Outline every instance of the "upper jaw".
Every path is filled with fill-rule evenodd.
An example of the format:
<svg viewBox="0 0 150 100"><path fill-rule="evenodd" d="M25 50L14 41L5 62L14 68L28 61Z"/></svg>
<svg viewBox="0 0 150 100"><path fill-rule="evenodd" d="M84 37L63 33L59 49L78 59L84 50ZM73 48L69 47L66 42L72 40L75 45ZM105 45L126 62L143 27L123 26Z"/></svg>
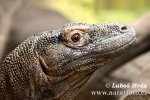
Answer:
<svg viewBox="0 0 150 100"><path fill-rule="evenodd" d="M136 44L136 34L133 29L132 31L131 29L131 31L127 33L119 34L118 35L103 39L104 40L98 41L95 43L95 52L100 53L106 53L112 51L114 51L118 49L118 51L120 47L120 50L124 50L122 49L125 48L127 49L127 47L131 46Z"/></svg>

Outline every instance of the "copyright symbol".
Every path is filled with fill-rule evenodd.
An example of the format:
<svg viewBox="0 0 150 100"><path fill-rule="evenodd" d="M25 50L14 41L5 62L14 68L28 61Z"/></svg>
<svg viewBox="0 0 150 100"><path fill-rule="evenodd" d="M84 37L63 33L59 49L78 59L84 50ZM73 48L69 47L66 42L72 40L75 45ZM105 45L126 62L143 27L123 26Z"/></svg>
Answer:
<svg viewBox="0 0 150 100"><path fill-rule="evenodd" d="M106 88L110 88L111 84L110 86L110 83L106 83L105 87L106 85Z"/></svg>

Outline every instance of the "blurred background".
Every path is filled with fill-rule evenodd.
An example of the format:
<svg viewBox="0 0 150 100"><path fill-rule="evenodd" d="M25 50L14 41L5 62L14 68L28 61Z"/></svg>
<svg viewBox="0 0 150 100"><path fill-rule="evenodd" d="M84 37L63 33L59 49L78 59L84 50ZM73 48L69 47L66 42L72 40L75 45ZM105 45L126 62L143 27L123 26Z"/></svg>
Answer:
<svg viewBox="0 0 150 100"><path fill-rule="evenodd" d="M135 82L139 83L143 82L148 85L146 90L150 90L150 57L150 0L0 0L0 63L6 55L10 52L19 44L27 38L31 36L35 33L42 32L46 30L55 29L59 28L65 24L71 22L84 22L92 24L104 22L109 22L118 21L129 25L135 28L135 30L137 33L137 45L131 50L126 54L113 61L113 62L101 68L93 74L88 82L76 98L78 100L117 100L123 98L128 98L128 96L113 96L91 95L91 91L109 90L105 85L107 83L122 83ZM110 90L115 91L119 90L124 91L144 91L141 89L110 89ZM147 99L140 99L140 97L137 98L133 96L134 100L149 100Z"/></svg>
<svg viewBox="0 0 150 100"><path fill-rule="evenodd" d="M131 21L138 16L143 14L148 11L149 11L150 7L150 5L149 7L150 1L148 0L111 0L31 0L34 4L34 2L37 3L42 6L48 8L53 9L64 15L67 18L72 21L80 21L90 23L96 23L108 21L114 21L116 20L122 22L127 22Z"/></svg>

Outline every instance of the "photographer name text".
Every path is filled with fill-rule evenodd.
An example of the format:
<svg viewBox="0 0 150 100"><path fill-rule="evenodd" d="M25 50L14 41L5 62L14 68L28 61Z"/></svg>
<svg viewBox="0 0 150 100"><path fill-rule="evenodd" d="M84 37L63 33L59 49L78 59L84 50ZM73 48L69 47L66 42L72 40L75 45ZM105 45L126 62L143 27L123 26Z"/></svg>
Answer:
<svg viewBox="0 0 150 100"><path fill-rule="evenodd" d="M112 86L110 87L115 88L147 88L147 84L141 83L112 83Z"/></svg>

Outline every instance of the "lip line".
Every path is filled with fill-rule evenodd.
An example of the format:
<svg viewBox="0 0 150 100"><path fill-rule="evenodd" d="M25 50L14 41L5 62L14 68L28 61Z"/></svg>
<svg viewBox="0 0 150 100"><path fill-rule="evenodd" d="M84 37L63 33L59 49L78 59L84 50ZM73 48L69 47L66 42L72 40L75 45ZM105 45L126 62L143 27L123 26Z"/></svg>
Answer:
<svg viewBox="0 0 150 100"><path fill-rule="evenodd" d="M129 44L133 41L136 40L136 36L133 37L132 39L129 40L129 41L124 44L124 45L120 46L119 48L111 49L111 50L102 53L106 53L106 52L115 51L117 49L121 48ZM115 36L115 37L118 37L118 36ZM112 37L108 39L111 39ZM115 38L113 37L113 38ZM103 40L101 42L103 41Z"/></svg>
<svg viewBox="0 0 150 100"><path fill-rule="evenodd" d="M126 46L131 43L135 40L136 40L136 37L134 37L129 41L127 42L123 45L118 48L104 52L100 53L98 53L96 54L108 53L119 49Z"/></svg>
<svg viewBox="0 0 150 100"><path fill-rule="evenodd" d="M104 54L117 50L126 46L129 44L130 44L137 39L135 38L137 37L135 37L130 40L130 41L123 45L118 48L111 50L110 50L106 52L98 53L99 52L96 53L96 52L92 54L96 54L100 55L103 53Z"/></svg>
<svg viewBox="0 0 150 100"><path fill-rule="evenodd" d="M114 49L115 50L110 50L106 52L102 52L105 53L117 50L126 46L136 40L136 37L135 37L130 40L130 41L123 45L118 48Z"/></svg>

